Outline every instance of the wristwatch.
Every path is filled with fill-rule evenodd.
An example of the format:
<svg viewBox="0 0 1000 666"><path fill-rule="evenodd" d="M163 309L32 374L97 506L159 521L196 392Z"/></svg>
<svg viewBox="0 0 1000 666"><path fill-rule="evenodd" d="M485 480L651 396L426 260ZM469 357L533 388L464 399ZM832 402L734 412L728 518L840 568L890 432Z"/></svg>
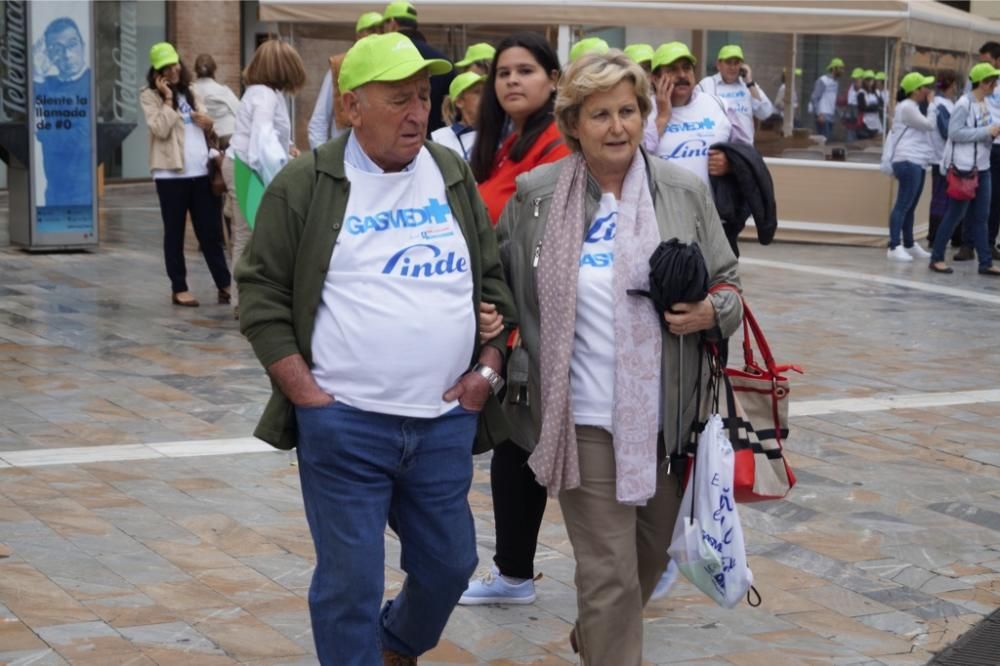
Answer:
<svg viewBox="0 0 1000 666"><path fill-rule="evenodd" d="M503 377L489 366L481 363L477 363L472 370L486 379L490 387L490 391L493 395L497 395L503 388L505 384Z"/></svg>
<svg viewBox="0 0 1000 666"><path fill-rule="evenodd" d="M751 88L757 85L755 81L749 81L751 82L747 82L746 85L749 88Z"/></svg>

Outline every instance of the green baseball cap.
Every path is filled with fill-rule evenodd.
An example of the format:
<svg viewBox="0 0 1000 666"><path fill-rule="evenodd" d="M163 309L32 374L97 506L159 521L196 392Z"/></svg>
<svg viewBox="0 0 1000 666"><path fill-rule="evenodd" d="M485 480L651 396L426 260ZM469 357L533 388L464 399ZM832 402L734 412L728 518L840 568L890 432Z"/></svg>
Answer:
<svg viewBox="0 0 1000 666"><path fill-rule="evenodd" d="M903 77L900 83L900 87L907 96L922 87L934 84L935 78L931 76L927 76L918 72L911 72Z"/></svg>
<svg viewBox="0 0 1000 666"><path fill-rule="evenodd" d="M149 56L151 65L155 70L159 70L167 66L179 63L180 59L178 54L173 45L167 42L161 42L153 45L150 49Z"/></svg>
<svg viewBox="0 0 1000 666"><path fill-rule="evenodd" d="M452 81L449 87L449 96L453 101L458 99L458 97L468 89L477 84L486 80L486 76L478 74L474 72L465 72L455 77Z"/></svg>
<svg viewBox="0 0 1000 666"><path fill-rule="evenodd" d="M875 73L874 71L870 69L866 69L863 73L862 78L867 79L874 79L875 77Z"/></svg>
<svg viewBox="0 0 1000 666"><path fill-rule="evenodd" d="M413 4L405 1L400 2L392 2L387 5L383 14L383 19L386 21L397 18L406 18L417 21L417 11Z"/></svg>
<svg viewBox="0 0 1000 666"><path fill-rule="evenodd" d="M1000 69L995 68L990 62L981 62L972 67L969 73L969 80L973 83L978 83L988 78L1000 76Z"/></svg>
<svg viewBox="0 0 1000 666"><path fill-rule="evenodd" d="M742 61L745 60L742 49L739 45L731 44L722 47L718 53L717 60L727 60L733 58L738 58Z"/></svg>
<svg viewBox="0 0 1000 666"><path fill-rule="evenodd" d="M651 62L655 51L651 45L643 43L637 43L625 47L624 52L631 59L638 64L645 62Z"/></svg>
<svg viewBox="0 0 1000 666"><path fill-rule="evenodd" d="M841 68L845 67L845 63L842 59L838 57L834 57L830 62L827 67L827 72L835 67L841 67Z"/></svg>
<svg viewBox="0 0 1000 666"><path fill-rule="evenodd" d="M453 68L450 62L440 59L424 59L411 40L400 32L370 35L356 42L347 53L342 62L337 83L340 91L347 92L374 81L391 82L403 80L424 69L428 70L431 75L446 74Z"/></svg>
<svg viewBox="0 0 1000 666"><path fill-rule="evenodd" d="M855 67L851 73L851 78L854 79L863 78L865 70L860 67Z"/></svg>
<svg viewBox="0 0 1000 666"><path fill-rule="evenodd" d="M570 62L574 62L582 56L589 53L603 54L609 52L609 47L606 41L597 37L589 37L581 40L574 45L570 52Z"/></svg>
<svg viewBox="0 0 1000 666"><path fill-rule="evenodd" d="M661 66L666 66L671 64L681 58L685 58L691 61L693 65L697 65L697 60L685 43L675 41L663 44L658 47L654 53L651 65L653 70Z"/></svg>
<svg viewBox="0 0 1000 666"><path fill-rule="evenodd" d="M458 67L466 67L476 62L483 61L492 61L495 55L496 49L491 45L487 43L477 43L469 46L466 51L463 59L454 64Z"/></svg>
<svg viewBox="0 0 1000 666"><path fill-rule="evenodd" d="M886 80L886 76L885 72L881 71L875 73L874 78L875 80L880 81L884 81Z"/></svg>
<svg viewBox="0 0 1000 666"><path fill-rule="evenodd" d="M356 33L371 29L380 25L383 23L383 16L377 12L367 12L360 16L356 24Z"/></svg>

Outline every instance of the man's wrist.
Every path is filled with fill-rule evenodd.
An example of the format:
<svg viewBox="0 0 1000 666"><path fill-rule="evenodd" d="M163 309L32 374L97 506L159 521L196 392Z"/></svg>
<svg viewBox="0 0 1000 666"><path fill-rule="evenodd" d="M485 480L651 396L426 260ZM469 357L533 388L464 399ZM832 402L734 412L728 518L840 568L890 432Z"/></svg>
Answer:
<svg viewBox="0 0 1000 666"><path fill-rule="evenodd" d="M479 353L478 363L488 366L498 373L502 371L504 362L503 355L498 348L489 345L484 345Z"/></svg>

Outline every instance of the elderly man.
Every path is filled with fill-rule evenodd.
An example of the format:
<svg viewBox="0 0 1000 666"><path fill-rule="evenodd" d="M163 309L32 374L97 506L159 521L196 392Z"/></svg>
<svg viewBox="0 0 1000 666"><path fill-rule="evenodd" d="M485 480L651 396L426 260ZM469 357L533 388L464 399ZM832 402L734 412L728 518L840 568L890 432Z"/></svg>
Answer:
<svg viewBox="0 0 1000 666"><path fill-rule="evenodd" d="M350 125L344 111L340 92L334 82L338 75L341 64L345 54L341 53L329 57L329 66L322 80L320 88L307 129L310 148L315 148L332 138L338 136L348 129ZM377 12L368 12L361 15L356 23L355 40L359 40L368 35L380 33L383 20L382 15Z"/></svg>
<svg viewBox="0 0 1000 666"><path fill-rule="evenodd" d="M736 111L735 121L741 126L741 132L752 140L754 134L754 117L764 121L774 113L774 107L768 97L754 79L751 67L745 61L743 51L739 45L730 44L722 47L718 53L716 64L718 72L714 75L706 77L698 84L700 90L717 96Z"/></svg>
<svg viewBox="0 0 1000 666"><path fill-rule="evenodd" d="M319 661L332 665L411 664L436 643L477 562L473 520L467 499L472 477L472 454L478 414L492 394L500 389L505 334L484 346L479 345L478 302L496 303L507 329L515 323L512 297L504 282L494 232L467 165L450 149L425 142L430 93L429 76L449 71L450 62L424 59L406 36L395 33L365 37L348 50L337 82L353 129L285 167L270 185L259 208L253 236L237 266L242 329L271 378L274 391L255 434L279 448L296 447L305 508L318 558L308 598ZM384 589L384 532L387 522L399 537L406 579L398 595L379 609Z"/></svg>

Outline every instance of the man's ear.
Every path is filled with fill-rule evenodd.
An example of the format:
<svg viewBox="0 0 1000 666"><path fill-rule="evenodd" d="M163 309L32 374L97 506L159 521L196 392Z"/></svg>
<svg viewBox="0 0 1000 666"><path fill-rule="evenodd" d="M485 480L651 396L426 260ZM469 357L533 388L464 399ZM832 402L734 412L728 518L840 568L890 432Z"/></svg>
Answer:
<svg viewBox="0 0 1000 666"><path fill-rule="evenodd" d="M357 91L353 90L342 93L341 100L344 111L353 127L359 126L361 117L360 106L361 102L360 97Z"/></svg>

